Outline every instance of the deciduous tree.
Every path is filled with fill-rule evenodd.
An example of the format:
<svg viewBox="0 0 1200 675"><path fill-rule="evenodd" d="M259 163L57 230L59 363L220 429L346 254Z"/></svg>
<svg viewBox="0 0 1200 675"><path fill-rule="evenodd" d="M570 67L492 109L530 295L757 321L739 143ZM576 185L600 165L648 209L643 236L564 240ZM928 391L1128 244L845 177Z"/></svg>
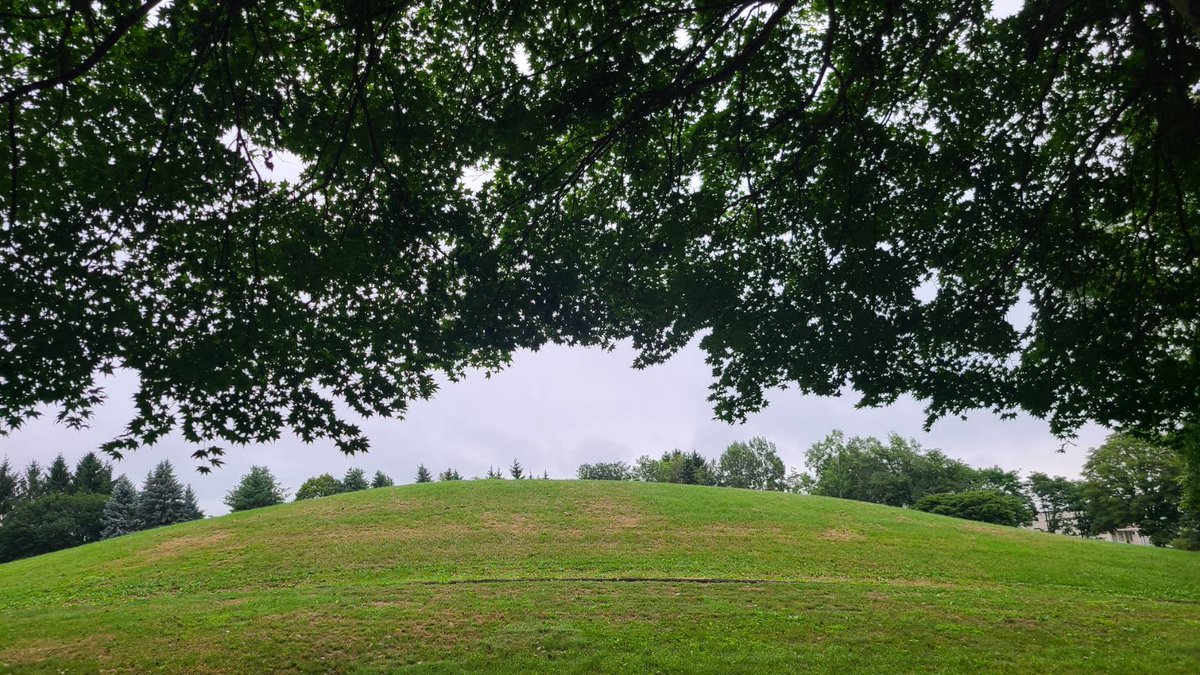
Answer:
<svg viewBox="0 0 1200 675"><path fill-rule="evenodd" d="M1095 531L1107 532L1133 524L1156 545L1163 546L1170 542L1178 533L1182 517L1180 506L1183 461L1179 454L1163 444L1123 434L1113 434L1101 446L1092 450L1084 466L1085 492Z"/></svg>
<svg viewBox="0 0 1200 675"><path fill-rule="evenodd" d="M755 437L746 442L736 442L727 447L719 459L717 465L718 482L721 486L762 490L783 490L786 469L773 444L761 437Z"/></svg>
<svg viewBox="0 0 1200 675"><path fill-rule="evenodd" d="M718 416L735 421L765 405L764 392L782 385L825 396L853 388L864 405L884 405L906 394L926 402L929 419L977 408L1030 412L1066 433L1088 419L1113 426L1167 431L1200 414L1200 335L1193 298L1200 296L1200 133L1200 35L1185 2L1028 2L1014 15L995 19L990 0L766 3L647 0L598 4L449 0L407 12L387 3L144 2L131 4L41 0L5 18L0 62L0 186L0 336L0 420L14 428L45 404L57 404L63 423L82 425L104 397L97 378L120 367L137 372L136 419L105 449L114 455L179 429L211 461L232 444L274 440L286 429L350 452L366 448L364 432L337 412L394 416L470 367L498 369L515 350L557 342L595 346L632 338L639 367L663 361L697 337L715 376L712 394ZM271 171L284 152L302 169L286 181ZM464 172L483 168L487 179L464 189ZM1024 307L1031 321L1010 321Z"/></svg>
<svg viewBox="0 0 1200 675"><path fill-rule="evenodd" d="M330 474L326 473L318 476L307 479L296 492L295 499L299 500L330 496L344 491L344 485Z"/></svg>

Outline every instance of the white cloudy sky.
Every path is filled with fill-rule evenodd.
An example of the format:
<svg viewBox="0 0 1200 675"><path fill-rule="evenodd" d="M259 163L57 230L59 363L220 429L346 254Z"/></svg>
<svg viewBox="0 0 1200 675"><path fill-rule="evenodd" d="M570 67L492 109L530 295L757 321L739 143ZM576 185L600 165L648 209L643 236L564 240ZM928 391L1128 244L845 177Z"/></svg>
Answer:
<svg viewBox="0 0 1200 675"><path fill-rule="evenodd" d="M221 497L252 464L266 464L293 492L306 477L328 471L338 476L351 466L387 472L400 482L410 482L419 462L436 471L452 466L467 476L482 475L489 466L507 466L515 457L538 474L546 470L552 477L571 477L579 463L621 459L631 461L641 454L657 454L672 448L693 449L715 458L729 442L761 434L774 442L788 466L802 466L804 449L836 428L853 435L883 436L894 431L978 466L998 464L1006 468L1077 476L1088 449L1102 442L1106 430L1095 426L1083 428L1072 445L1053 438L1044 422L1027 417L1004 422L987 412L938 422L928 434L921 429L924 417L919 403L907 399L885 409L856 410L853 397L822 398L775 391L767 409L738 426L715 421L706 398L710 375L701 353L693 344L666 364L639 372L629 367L635 353L627 347L609 353L594 349L556 347L517 354L511 368L489 379L478 375L444 387L434 399L415 403L406 420L372 419L362 423L374 446L369 455L346 458L325 441L309 445L289 436L274 444L232 448L226 467L205 477L193 471L192 448L177 436L128 456L115 467L138 481L158 460L169 458L196 490L203 508L212 515L225 512ZM131 397L137 384L135 375L124 371L103 381L110 398L89 429L76 431L53 424L51 413L0 439L0 454L19 466L36 459L44 465L61 451L72 461L118 434L132 414ZM1016 11L1019 1L1000 0L992 14L1004 16Z"/></svg>
<svg viewBox="0 0 1200 675"><path fill-rule="evenodd" d="M700 351L692 346L666 364L638 372L629 367L635 353L628 347L609 352L592 349L558 347L517 354L512 367L489 379L478 375L445 386L431 401L415 402L406 420L373 419L362 422L374 446L369 454L347 459L325 441L309 445L289 436L274 444L233 448L225 467L205 477L192 471L191 446L177 437L132 454L117 464L117 470L139 480L157 460L170 459L196 490L206 513L223 513L222 496L253 463L269 465L284 484L294 491L306 477L327 471L339 475L351 466L385 471L401 482L411 482L418 462L438 472L449 465L467 476L482 475L490 465L507 466L514 457L539 474L544 470L554 477L572 477L579 463L634 458L679 447L716 457L729 442L761 434L774 442L788 466L802 466L804 450L835 428L851 434L883 436L893 430L974 464L1076 475L1089 448L1102 442L1105 430L1088 426L1064 453L1044 422L1026 417L1004 422L984 411L963 420L949 419L938 422L928 434L923 431L921 405L906 400L884 409L855 410L853 397L823 398L776 391L768 408L739 426L715 421L706 398L710 376ZM47 416L0 440L0 453L21 466L34 458L44 464L61 451L72 461L120 432L132 411L129 401L137 380L131 373L121 373L104 381L111 398L89 429L77 431L58 426Z"/></svg>

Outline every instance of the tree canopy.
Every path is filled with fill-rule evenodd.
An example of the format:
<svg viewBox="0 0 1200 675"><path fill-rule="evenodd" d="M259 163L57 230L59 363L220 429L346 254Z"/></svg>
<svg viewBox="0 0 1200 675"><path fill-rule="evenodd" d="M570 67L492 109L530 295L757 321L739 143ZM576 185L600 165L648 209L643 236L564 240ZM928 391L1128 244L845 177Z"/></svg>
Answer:
<svg viewBox="0 0 1200 675"><path fill-rule="evenodd" d="M346 453L367 447L361 431L336 411L395 416L468 368L498 369L517 348L633 340L639 367L665 360L698 335L715 376L711 398L720 417L735 420L765 405L764 391L783 385L827 396L853 388L869 406L911 395L927 403L930 419L977 408L1047 417L1059 433L1091 420L1118 427L1170 430L1200 411L1198 216L1200 209L1200 28L1184 2L1029 1L1013 16L996 18L987 0L913 0L909 2L610 1L256 2L27 0L0 18L0 351L0 419L11 428L53 403L62 422L81 425L104 398L98 377L119 367L137 372L136 416L106 450L115 455L178 429L210 463L231 443L273 440L287 429L307 440L329 437ZM298 168L295 178L274 170L286 160Z"/></svg>

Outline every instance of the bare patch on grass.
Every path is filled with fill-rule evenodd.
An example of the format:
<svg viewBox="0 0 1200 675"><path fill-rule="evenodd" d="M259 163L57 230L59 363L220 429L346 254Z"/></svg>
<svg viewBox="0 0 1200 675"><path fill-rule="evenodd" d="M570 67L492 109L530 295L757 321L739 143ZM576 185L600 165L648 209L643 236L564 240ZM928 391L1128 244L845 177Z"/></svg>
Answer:
<svg viewBox="0 0 1200 675"><path fill-rule="evenodd" d="M227 531L219 530L214 530L206 533L191 535L170 539L162 542L138 555L140 559L144 561L155 562L174 557L193 550L205 548L220 544L230 537Z"/></svg>
<svg viewBox="0 0 1200 675"><path fill-rule="evenodd" d="M831 528L824 531L820 536L820 538L827 541L844 542L863 541L866 536L854 530L838 527L840 528Z"/></svg>

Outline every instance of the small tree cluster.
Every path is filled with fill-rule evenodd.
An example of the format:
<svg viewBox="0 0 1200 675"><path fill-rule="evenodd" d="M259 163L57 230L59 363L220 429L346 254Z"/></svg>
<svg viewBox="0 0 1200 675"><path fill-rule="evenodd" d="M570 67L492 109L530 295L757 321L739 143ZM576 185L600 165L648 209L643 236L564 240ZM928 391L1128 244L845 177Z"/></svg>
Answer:
<svg viewBox="0 0 1200 675"><path fill-rule="evenodd" d="M162 462L148 475L140 493L125 476L113 480L111 466L93 453L87 453L72 471L62 455L57 456L45 471L34 461L18 476L6 460L0 462L0 561L44 553L152 527L203 518L191 487L180 485L169 462Z"/></svg>
<svg viewBox="0 0 1200 675"><path fill-rule="evenodd" d="M915 503L913 508L926 512L991 523L1016 527L1029 524L1032 520L1033 515L1022 497L1008 495L992 490L976 490L958 493L933 494L924 496Z"/></svg>
<svg viewBox="0 0 1200 675"><path fill-rule="evenodd" d="M330 496L347 492L359 491L374 488L390 487L394 485L393 479L382 471L377 470L369 482L364 470L359 468L349 468L340 480L327 473L312 477L303 482L295 496L296 501Z"/></svg>

